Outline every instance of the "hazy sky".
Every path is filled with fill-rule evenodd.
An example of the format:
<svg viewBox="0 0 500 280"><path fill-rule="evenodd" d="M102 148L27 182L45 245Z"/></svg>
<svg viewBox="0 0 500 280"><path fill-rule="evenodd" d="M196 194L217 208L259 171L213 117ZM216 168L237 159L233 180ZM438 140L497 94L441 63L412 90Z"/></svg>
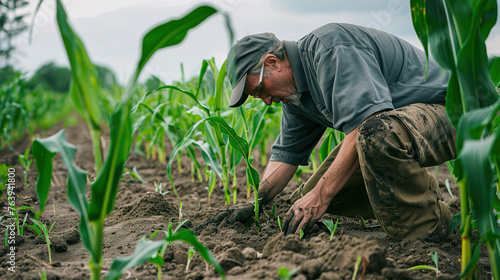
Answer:
<svg viewBox="0 0 500 280"><path fill-rule="evenodd" d="M280 39L297 40L312 30L326 23L333 22L347 22L377 28L395 34L422 48L412 28L409 4L409 0L351 0L347 1L323 0L302 1L298 0L216 0L208 1L186 0L67 0L63 2L73 28L83 41L90 56L94 63L106 66L112 69L122 84L130 77L139 58L142 36L154 26L184 15L201 3L207 3L230 14L236 39L249 34L264 32L274 32ZM222 15L217 14L190 32L184 42L177 46L162 50L153 56L143 71L142 79L153 74L168 82L180 78L180 63L184 64L186 76L197 76L202 60L214 57L219 66L224 61L230 44ZM55 22L55 0L45 0L35 21L33 36L29 45L27 32L17 40L20 52L16 55L16 66L31 74L42 64L53 61L60 65L68 65L67 58ZM500 55L500 22L493 29L487 41L488 54ZM32 13L38 0L29 0L28 13Z"/></svg>

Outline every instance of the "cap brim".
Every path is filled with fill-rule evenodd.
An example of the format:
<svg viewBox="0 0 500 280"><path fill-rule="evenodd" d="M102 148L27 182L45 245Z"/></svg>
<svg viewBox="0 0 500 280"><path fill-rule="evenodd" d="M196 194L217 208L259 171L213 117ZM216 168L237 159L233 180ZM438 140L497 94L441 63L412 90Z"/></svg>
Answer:
<svg viewBox="0 0 500 280"><path fill-rule="evenodd" d="M244 93L244 90L246 82L247 74L244 74L242 77L235 86L232 91L231 96L229 102L229 106L232 107L238 107L242 105L245 102L248 97L248 95Z"/></svg>

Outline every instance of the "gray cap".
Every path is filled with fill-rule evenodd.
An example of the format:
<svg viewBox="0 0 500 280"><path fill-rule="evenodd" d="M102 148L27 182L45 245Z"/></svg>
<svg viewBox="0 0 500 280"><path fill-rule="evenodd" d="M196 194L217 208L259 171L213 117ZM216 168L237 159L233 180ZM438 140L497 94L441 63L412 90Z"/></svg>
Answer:
<svg viewBox="0 0 500 280"><path fill-rule="evenodd" d="M260 33L262 34L257 34L246 36L241 39L230 49L226 62L226 71L232 86L233 87L229 103L229 107L239 107L247 100L248 95L243 92L246 84L247 72L257 64L263 55L264 55L269 51L271 47L277 43L276 39L268 33Z"/></svg>

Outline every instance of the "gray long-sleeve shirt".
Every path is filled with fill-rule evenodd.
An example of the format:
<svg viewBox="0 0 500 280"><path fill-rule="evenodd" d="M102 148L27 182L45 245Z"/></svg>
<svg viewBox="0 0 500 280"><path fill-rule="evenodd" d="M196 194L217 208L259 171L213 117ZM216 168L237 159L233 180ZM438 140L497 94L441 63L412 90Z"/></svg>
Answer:
<svg viewBox="0 0 500 280"><path fill-rule="evenodd" d="M397 108L414 103L435 103L444 101L449 74L441 70L435 60L429 59L427 78L425 78L426 64L425 53L407 42L393 35L377 30L349 24L332 23L320 27L296 42L284 41L284 44L298 91L302 93L301 105L283 104L283 114L281 122L281 131L272 148L272 155L270 160L284 162L294 165L307 165L310 153L319 140L327 127L331 127L347 134L359 125L372 114L384 110Z"/></svg>

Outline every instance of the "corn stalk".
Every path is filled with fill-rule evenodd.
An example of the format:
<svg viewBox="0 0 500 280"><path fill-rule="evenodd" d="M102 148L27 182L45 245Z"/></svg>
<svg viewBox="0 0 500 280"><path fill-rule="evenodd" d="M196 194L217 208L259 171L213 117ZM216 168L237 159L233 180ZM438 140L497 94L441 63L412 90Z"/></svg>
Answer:
<svg viewBox="0 0 500 280"><path fill-rule="evenodd" d="M471 249L472 223L475 223L480 235L481 242L486 244L490 257L494 279L500 279L500 229L493 210L498 203L497 189L494 183L494 173L499 174L500 142L497 115L500 108L497 88L500 68L495 62L489 69L486 47L484 42L497 19L497 2L493 0L439 0L433 1L411 0L412 16L414 28L428 56L429 45L433 56L442 67L451 72L446 98L446 106L447 114L452 124L457 130L457 160L455 160L454 173L460 187L462 224L460 230L462 238L462 278L471 279L478 252L474 253Z"/></svg>

